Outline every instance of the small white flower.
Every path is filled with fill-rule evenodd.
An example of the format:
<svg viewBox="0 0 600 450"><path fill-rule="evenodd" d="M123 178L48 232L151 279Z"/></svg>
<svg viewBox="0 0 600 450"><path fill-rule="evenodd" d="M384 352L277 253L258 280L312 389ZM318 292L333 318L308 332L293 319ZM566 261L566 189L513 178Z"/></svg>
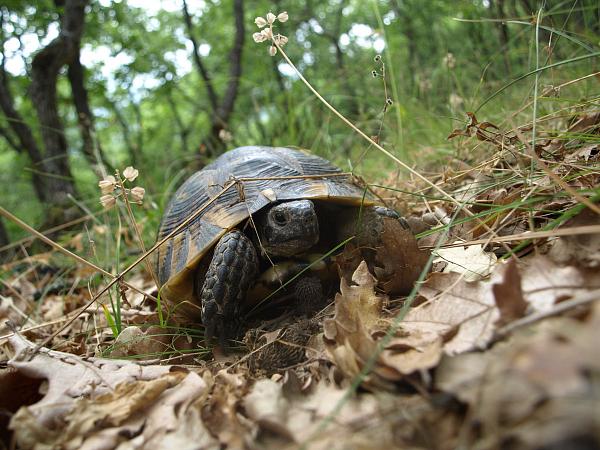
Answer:
<svg viewBox="0 0 600 450"><path fill-rule="evenodd" d="M111 176L107 176L104 180L99 181L98 186L100 187L102 194L109 194L113 192L116 186L116 180L114 176L110 175Z"/></svg>
<svg viewBox="0 0 600 450"><path fill-rule="evenodd" d="M266 17L267 23L270 25L274 23L274 22L277 18L273 13L269 12Z"/></svg>
<svg viewBox="0 0 600 450"><path fill-rule="evenodd" d="M262 30L261 33L265 38L266 39L271 39L273 38L273 34L271 29L270 28L266 28Z"/></svg>
<svg viewBox="0 0 600 450"><path fill-rule="evenodd" d="M279 34L274 37L275 42L279 45L282 46L283 46L288 42L288 38L285 36Z"/></svg>
<svg viewBox="0 0 600 450"><path fill-rule="evenodd" d="M143 199L145 193L145 189L143 187L137 186L130 190L131 197L133 201L141 203Z"/></svg>
<svg viewBox="0 0 600 450"><path fill-rule="evenodd" d="M123 171L123 175L128 181L132 182L136 179L139 174L139 171L131 166L129 166Z"/></svg>
<svg viewBox="0 0 600 450"><path fill-rule="evenodd" d="M456 64L456 60L453 54L449 52L443 59L443 63L447 68L451 70L455 68Z"/></svg>
<svg viewBox="0 0 600 450"><path fill-rule="evenodd" d="M226 143L231 142L233 138L232 133L225 129L221 129L218 134L219 138L224 142Z"/></svg>
<svg viewBox="0 0 600 450"><path fill-rule="evenodd" d="M260 32L255 32L257 33L253 33L252 37L255 42L258 43L264 42L267 38L265 35Z"/></svg>
<svg viewBox="0 0 600 450"><path fill-rule="evenodd" d="M116 200L114 196L109 194L108 195L104 195L100 198L100 202L105 209L109 209L116 204Z"/></svg>
<svg viewBox="0 0 600 450"><path fill-rule="evenodd" d="M260 28L262 28L266 26L267 24L267 20L266 20L262 17L256 17L255 20L255 24Z"/></svg>
<svg viewBox="0 0 600 450"><path fill-rule="evenodd" d="M270 56L275 56L277 52L277 48L273 45L269 47L269 52Z"/></svg>
<svg viewBox="0 0 600 450"><path fill-rule="evenodd" d="M287 11L285 11L277 15L277 19L282 23L287 21L289 17Z"/></svg>

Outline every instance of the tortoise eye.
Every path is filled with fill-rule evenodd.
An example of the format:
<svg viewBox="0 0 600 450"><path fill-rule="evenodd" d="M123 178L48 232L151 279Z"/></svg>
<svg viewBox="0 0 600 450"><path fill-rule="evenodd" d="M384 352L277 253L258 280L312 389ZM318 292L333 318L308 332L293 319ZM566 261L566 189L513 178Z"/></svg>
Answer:
<svg viewBox="0 0 600 450"><path fill-rule="evenodd" d="M276 224L282 226L286 224L287 222L287 218L285 214L281 211L275 211L273 215L273 218Z"/></svg>

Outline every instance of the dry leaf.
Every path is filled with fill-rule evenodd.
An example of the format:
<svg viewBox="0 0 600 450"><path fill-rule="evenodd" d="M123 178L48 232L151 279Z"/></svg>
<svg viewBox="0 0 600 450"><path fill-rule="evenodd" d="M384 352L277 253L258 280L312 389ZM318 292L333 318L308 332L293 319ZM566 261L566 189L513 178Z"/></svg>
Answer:
<svg viewBox="0 0 600 450"><path fill-rule="evenodd" d="M600 304L596 303L589 317L583 322L563 317L553 318L533 325L512 336L508 341L482 353L468 353L452 357L445 357L436 372L435 386L439 389L454 395L469 406L469 416L483 434L482 438L491 439L489 448L493 448L495 440L501 437L512 442L511 448L544 448L551 444L563 448L573 448L572 439L578 439L584 436L595 436L597 429L596 417L597 401L590 393L599 387L600 364L597 355L597 343L600 339Z"/></svg>
<svg viewBox="0 0 600 450"><path fill-rule="evenodd" d="M490 252L484 252L482 245L473 245L466 247L459 247L440 249L435 252L438 256L432 263L447 263L442 272L453 272L463 274L466 281L478 281L488 276L493 270L497 262L497 258L495 254Z"/></svg>
<svg viewBox="0 0 600 450"><path fill-rule="evenodd" d="M522 288L525 298L535 312L547 312L553 309L555 304L592 289L600 288L600 278L597 270L591 270L581 269L575 266L561 266L545 256L538 256L527 261L527 266L521 270Z"/></svg>
<svg viewBox="0 0 600 450"><path fill-rule="evenodd" d="M429 253L420 249L416 240L410 230L403 227L400 221L394 218L384 217L382 221L381 232L377 234L377 244L373 243L360 237L355 241L351 241L346 245L343 253L335 258L339 267L340 277L349 281L357 268L362 261L366 261L369 271L375 275L379 288L390 295L406 295L411 291L429 257Z"/></svg>
<svg viewBox="0 0 600 450"><path fill-rule="evenodd" d="M570 264L579 265L591 269L598 269L600 266L600 233L594 234L586 234L560 237L554 243L549 252L549 257L559 264ZM567 222L563 226L564 228L571 227L595 225L600 224L600 218L596 213L587 209L580 214Z"/></svg>
<svg viewBox="0 0 600 450"><path fill-rule="evenodd" d="M335 296L335 315L333 319L329 319L324 322L324 339L329 357L344 374L349 377L357 376L368 362L373 358L378 347L376 337L380 339L384 337L390 328L392 321L381 317L384 298L376 294L374 290L376 282L368 270L367 265L363 260L353 275L354 285L348 285L345 280L341 279L341 293ZM368 374L364 382L366 386L377 386L381 388L391 388L389 381L399 381L403 376L422 369L428 369L435 366L441 356L442 341L438 335L433 333L414 334L407 338L402 329L398 334L392 337L376 360L372 373Z"/></svg>
<svg viewBox="0 0 600 450"><path fill-rule="evenodd" d="M170 443L179 443L178 448L195 448L199 445L215 445L215 441L198 420L200 413L198 401L208 394L208 384L196 374L182 370L177 371L171 366L142 366L130 361L111 360L99 358L82 359L73 355L43 349L28 359L27 354L33 346L16 334L9 340L16 353L8 365L17 371L30 377L46 380L47 387L41 399L31 406L22 406L11 419L10 429L14 431L19 448L115 448L127 440L137 448L169 448ZM17 389L26 381L25 377L12 379L13 389ZM135 441L129 441L135 435Z"/></svg>
<svg viewBox="0 0 600 450"><path fill-rule="evenodd" d="M409 310L401 324L402 329L410 333L421 332L428 332L436 334L445 340L444 351L448 354L457 354L477 348L484 348L492 337L494 332L494 323L500 316L488 283L480 282L467 282L460 275L453 273L433 273L420 289L419 294L426 301Z"/></svg>
<svg viewBox="0 0 600 450"><path fill-rule="evenodd" d="M521 279L517 263L515 259L510 259L507 263L503 278L500 282L492 284L492 288L496 304L500 312L500 321L498 325L506 324L524 315L527 309L527 303L525 302L521 288Z"/></svg>

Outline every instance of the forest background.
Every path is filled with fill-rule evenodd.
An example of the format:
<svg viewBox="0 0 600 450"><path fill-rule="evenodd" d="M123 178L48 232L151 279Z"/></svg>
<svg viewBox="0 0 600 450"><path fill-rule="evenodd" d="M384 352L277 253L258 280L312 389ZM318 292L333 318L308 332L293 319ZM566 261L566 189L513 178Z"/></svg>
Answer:
<svg viewBox="0 0 600 450"><path fill-rule="evenodd" d="M476 112L479 119L494 123L531 117L531 108L519 109L534 96L534 73L505 89L512 81L543 66L568 62L538 73L540 91L594 72L599 59L585 57L599 50L600 14L597 0L540 1L528 0L406 0L274 2L233 0L196 1L98 0L7 0L0 7L1 36L0 87L0 205L41 230L100 215L98 180L131 164L140 171L139 183L147 190L143 206L135 210L148 245L153 242L162 211L174 190L188 175L225 150L244 145L292 146L309 149L374 182L387 182L402 175L389 161L364 143L312 96L280 54L269 56L267 46L254 43L254 17L287 11L290 19L278 29L290 39L285 49L305 77L342 113L396 156L424 172L439 173L439 167L480 158L461 147L459 139L447 140L448 133L467 124L466 112ZM589 98L597 98L597 78L592 77L572 85L561 95L546 95L538 102L538 116ZM0 221L0 248L26 236L16 225Z"/></svg>

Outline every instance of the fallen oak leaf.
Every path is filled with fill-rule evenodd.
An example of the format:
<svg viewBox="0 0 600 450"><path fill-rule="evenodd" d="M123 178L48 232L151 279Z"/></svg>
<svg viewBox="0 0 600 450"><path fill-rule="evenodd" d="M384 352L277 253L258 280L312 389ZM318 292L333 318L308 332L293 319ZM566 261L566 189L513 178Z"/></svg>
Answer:
<svg viewBox="0 0 600 450"><path fill-rule="evenodd" d="M570 264L591 269L598 269L600 266L600 233L582 234L570 236L562 236L555 240L548 254L553 261L561 265ZM565 228L594 225L600 224L600 220L597 214L587 208L586 210L566 222L563 226Z"/></svg>
<svg viewBox="0 0 600 450"><path fill-rule="evenodd" d="M341 293L337 294L335 300L335 316L331 319L324 321L324 343L330 359L348 378L358 376L367 364L371 361L378 349L378 339L382 339L390 329L391 321L381 317L384 297L375 293L375 279L368 270L367 264L363 261L355 271L352 278L355 284L350 285L342 278L341 283ZM400 334L391 337L382 352L378 355L372 370L363 381L364 386L375 386L383 388L392 388L389 382L399 380L404 376L419 370L434 367L441 356L442 340L437 334L422 335L418 340L414 334L409 337L401 330L397 330Z"/></svg>
<svg viewBox="0 0 600 450"><path fill-rule="evenodd" d="M10 426L20 449L39 448L41 442L49 448L87 448L91 447L116 448L119 444L133 436L140 447L155 448L169 448L168 442L189 440L197 445L215 445L214 440L199 421L200 409L196 402L207 394L208 384L195 373L171 366L141 365L131 361L90 358L84 359L70 354L42 349L34 355L28 355L28 351L34 348L33 344L16 334L8 339L16 354L8 363L16 371L29 377L47 380L47 386L41 399L32 405L21 407L11 419ZM16 390L19 386L19 379L13 380Z"/></svg>
<svg viewBox="0 0 600 450"><path fill-rule="evenodd" d="M382 351L380 358L383 366L400 372L396 379L400 379L402 375L408 375L417 371L430 369L438 365L443 353L443 341L441 337L437 336L429 336L430 340L428 341L424 339L416 345L406 346L401 339L396 339L392 338L389 345ZM389 374L388 378L394 379Z"/></svg>
<svg viewBox="0 0 600 450"><path fill-rule="evenodd" d="M600 303L594 303L590 314L582 320L559 316L533 325L510 336L507 342L497 345L485 352L467 353L443 359L435 374L435 385L437 389L454 395L469 406L469 416L476 425L480 439L497 438L510 439L516 448L535 448L566 441L555 448L571 448L567 442L571 438L579 436L594 436L597 429L596 415L597 401L591 393L596 390L600 364L596 354L600 327Z"/></svg>
<svg viewBox="0 0 600 450"><path fill-rule="evenodd" d="M574 266L560 266L544 255L531 258L520 268L509 263L498 264L492 273L489 281L467 282L460 275L452 273L433 273L420 289L416 301L420 303L409 310L401 324L402 329L409 333L428 331L442 336L444 340L444 352L449 355L453 355L476 349L483 349L490 343L501 325L523 316L526 310L533 314L552 311L558 302L571 298L575 288L580 292L600 288L600 281L595 270L580 269Z"/></svg>
<svg viewBox="0 0 600 450"><path fill-rule="evenodd" d="M497 258L494 253L484 252L482 245L472 245L467 247L454 247L436 250L437 258L433 260L433 264L446 263L443 272L453 272L463 274L466 281L477 281L488 276L493 270L497 262Z"/></svg>
<svg viewBox="0 0 600 450"><path fill-rule="evenodd" d="M544 255L540 255L526 261L526 266L521 270L522 286L523 294L532 311L541 313L551 311L557 303L564 301L584 292L600 288L600 278L597 270L569 265L565 266L556 263L550 258Z"/></svg>
<svg viewBox="0 0 600 450"><path fill-rule="evenodd" d="M374 274L379 288L389 295L407 295L420 275L429 257L429 252L420 249L414 235L408 227L406 222L393 217L378 217L378 226L372 229L364 229L358 238L346 244L344 251L335 258L338 265L340 278L350 281L357 268L362 261L366 261L369 271ZM364 214L377 214L370 210Z"/></svg>
<svg viewBox="0 0 600 450"><path fill-rule="evenodd" d="M500 319L496 325L501 326L523 316L526 312L528 306L523 297L521 286L521 278L517 264L516 259L510 259L507 263L503 278L499 283L492 284L492 289L496 305L500 312Z"/></svg>
<svg viewBox="0 0 600 450"><path fill-rule="evenodd" d="M427 332L436 334L444 339L444 352L448 354L456 354L477 348L484 348L492 338L495 329L494 324L500 315L489 287L489 282L467 282L461 275L454 273L433 273L421 287L418 294L423 302L409 310L400 325L406 333Z"/></svg>

